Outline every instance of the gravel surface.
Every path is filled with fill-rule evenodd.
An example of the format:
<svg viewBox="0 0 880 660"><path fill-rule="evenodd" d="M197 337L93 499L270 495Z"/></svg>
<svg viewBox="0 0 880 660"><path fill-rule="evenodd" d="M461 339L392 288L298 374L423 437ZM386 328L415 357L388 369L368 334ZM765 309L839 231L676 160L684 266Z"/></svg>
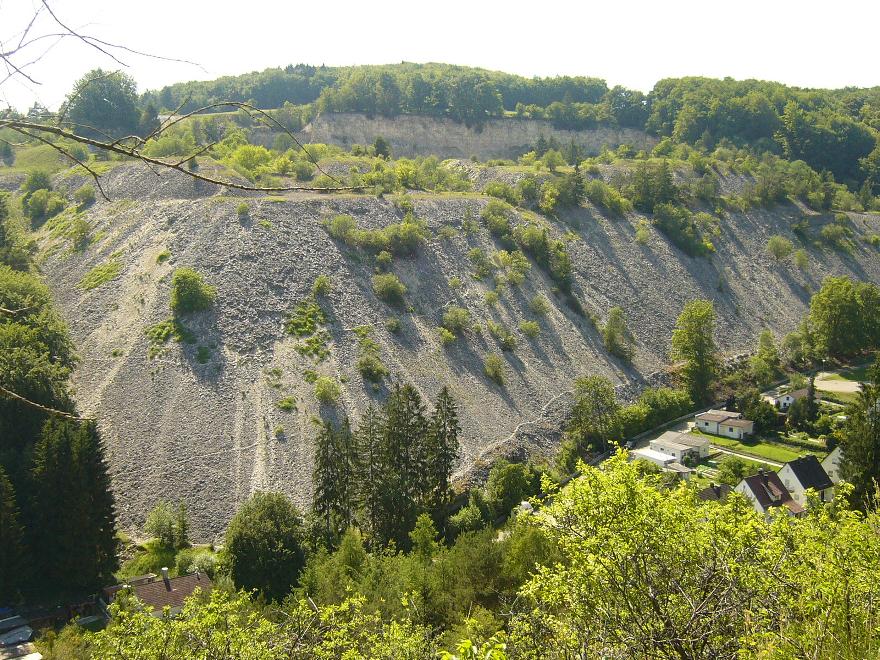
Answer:
<svg viewBox="0 0 880 660"><path fill-rule="evenodd" d="M353 327L369 324L393 377L411 382L430 400L446 384L459 404L463 423L462 472L496 454L551 454L570 403L569 391L576 376L600 372L619 384L620 397L631 400L646 384L664 383L671 331L684 302L699 297L714 300L719 316L717 340L729 354L746 352L763 326L782 334L795 328L821 278L833 273L880 281L878 252L860 241L850 255L809 247L811 266L801 273L788 260L778 264L765 251L768 236L779 233L799 242L787 227L803 213L791 204L725 219L712 259L689 259L653 229L647 246L633 241L638 216L611 222L594 209L581 209L553 223L552 233L567 236L575 270L574 292L585 308L602 322L611 306L623 306L638 348L631 368L608 356L596 327L566 306L537 264L520 288L507 288L495 310L482 302L488 284L473 279L467 253L472 247L495 248L487 231L432 238L416 259L395 259L393 269L408 287L405 309L392 309L371 293L372 258L331 240L320 222L337 213L350 213L364 227L379 227L401 219L391 201L362 196L292 194L282 201L252 198L250 216L240 220L235 209L241 200L177 175L157 176L136 166L123 165L106 175L107 188L114 202L99 202L86 214L96 240L84 252L71 252L69 242L42 232L43 270L71 329L82 360L74 380L81 410L99 417L108 450L121 527L138 536L146 514L159 498L186 501L196 542L218 539L239 504L256 490L282 490L304 507L309 501L315 416L356 415L388 390L364 382L355 367L359 347ZM169 318L170 273L179 266L195 267L218 290L215 309L183 320L197 340L193 343L169 342L164 352L151 360L144 328ZM320 274L330 275L334 288L324 304L328 312L331 356L318 364L294 351L295 341L283 332L284 315L309 293L313 281ZM417 213L435 233L443 226L459 227L468 207L477 216L486 199L476 195L415 195ZM518 348L506 354L507 386L500 388L482 374L485 354L502 352L484 327L490 317L517 333ZM484 328L442 348L436 330L445 306L463 305ZM319 406L304 373L310 369L345 381L339 409ZM519 321L534 318L527 301L538 292L552 301L539 337L531 341L516 330ZM120 275L103 286L84 292L77 284L91 268L117 259ZM860 215L854 220L857 233L878 232L878 219ZM283 413L276 403L286 395L296 398L297 410ZM388 333L384 322L394 316L402 322L400 334ZM455 275L464 285L456 290L448 282ZM156 262L164 250L171 259Z"/></svg>

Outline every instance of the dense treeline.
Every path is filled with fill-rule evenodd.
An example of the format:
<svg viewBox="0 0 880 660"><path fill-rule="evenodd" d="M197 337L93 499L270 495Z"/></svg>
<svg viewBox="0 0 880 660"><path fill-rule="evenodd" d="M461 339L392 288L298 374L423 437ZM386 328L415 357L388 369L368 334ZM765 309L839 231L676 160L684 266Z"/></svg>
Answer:
<svg viewBox="0 0 880 660"><path fill-rule="evenodd" d="M218 587L208 598L192 599L180 617L157 618L124 600L113 606L115 617L105 631L89 635L72 626L44 650L48 659L219 657L255 658L435 658L441 648L453 649L454 657L557 659L578 657L727 659L779 657L864 658L877 654L880 548L876 542L877 512L852 512L841 499L831 503L812 502L805 517L761 516L737 493L722 501L702 502L685 484L670 488L659 475L644 474L640 465L618 454L600 468L583 467L583 476L545 500L541 511L521 515L500 534L494 531L462 535L450 548L437 543L429 520L422 519L412 535L413 551L408 554L367 552L356 532L348 533L335 553L320 553L302 574L300 590L284 602L268 605Z"/></svg>
<svg viewBox="0 0 880 660"><path fill-rule="evenodd" d="M94 421L77 420L75 407L69 393L68 379L76 360L66 326L54 310L48 289L29 269L29 252L23 245L22 232L12 223L8 195L0 192L0 388L0 519L0 605L12 604L23 598L35 599L86 593L102 585L116 567L115 508L100 436ZM12 397L12 393L26 399L33 404Z"/></svg>
<svg viewBox="0 0 880 660"><path fill-rule="evenodd" d="M857 188L866 180L876 187L880 181L880 152L877 148L877 132L880 128L880 88L829 90L800 89L773 82L692 77L660 80L648 95L618 86L610 89L603 80L583 77L526 78L504 73L451 65L402 63L395 65L330 68L299 65L210 81L180 83L142 95L142 105L171 110L191 110L206 104L227 100L250 101L263 108L314 104L319 111L353 111L390 116L406 113L446 116L471 125L511 111L518 116L551 120L557 128L586 129L602 125L642 128L653 134L710 150L722 141L780 155L790 160L802 160L818 171L829 171L836 180ZM297 128L309 114L291 109Z"/></svg>

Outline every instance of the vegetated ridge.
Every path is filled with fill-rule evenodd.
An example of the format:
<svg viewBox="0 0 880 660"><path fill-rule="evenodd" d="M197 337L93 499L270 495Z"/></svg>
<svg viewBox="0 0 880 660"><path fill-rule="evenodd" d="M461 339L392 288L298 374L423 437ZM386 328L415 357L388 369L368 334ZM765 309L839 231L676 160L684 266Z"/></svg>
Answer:
<svg viewBox="0 0 880 660"><path fill-rule="evenodd" d="M464 422L461 470L472 466L486 449L510 439L512 452L551 452L570 402L564 394L576 376L601 372L621 384L620 394L630 396L648 382L664 382L671 330L684 303L696 297L713 300L719 316L717 340L727 354L749 350L762 327L781 333L794 329L824 275L839 274L880 282L877 251L860 239L880 229L877 215L850 213L852 249L840 252L804 242L810 265L804 269L768 254L768 237L781 234L800 244L790 227L804 218L814 232L832 219L793 203L730 213L713 240L715 251L710 258L689 258L634 212L617 219L588 204L548 220L526 210L509 211L512 224L537 223L565 244L572 261L571 296L566 295L533 259L522 284L500 287L497 305L486 301L493 276L477 280L471 251L479 247L487 256L502 248L479 217L491 198L475 193L411 194L412 214L425 223L429 236L413 256L395 256L388 267L406 287L400 303L389 304L376 296L370 280L380 266L369 252L330 237L325 223L342 213L353 217L359 228L377 229L401 222L407 205L397 196L295 194L244 199L178 174L157 176L134 164L117 164L104 178L112 202L99 202L85 212L91 243L77 250L51 220L42 231L42 267L82 357L74 380L80 410L97 416L107 446L121 527L136 531L157 499L185 500L196 540L216 539L241 502L256 490L283 490L303 506L310 498L315 417L354 416L387 391L388 377L373 385L356 368L368 336L392 378L413 383L429 400L446 384L461 408ZM172 273L181 266L195 269L217 292L213 308L173 319L169 305ZM606 353L599 328L614 305L622 307L636 343L631 366ZM285 330L299 303L313 300L320 309L314 333L298 336ZM492 180L516 181L521 172L462 163L479 189ZM470 317L454 341L445 344L438 329L451 306L467 309ZM314 381L322 375L340 387L340 398L317 400ZM483 363L488 354L501 355L503 385L488 376ZM743 177L721 177L722 193L742 188ZM547 313L532 312L535 295L547 298ZM521 321L536 321L540 333L530 338ZM74 189L86 180L68 176L59 185ZM315 296L314 282L327 275L330 285ZM614 166L590 176L613 177Z"/></svg>

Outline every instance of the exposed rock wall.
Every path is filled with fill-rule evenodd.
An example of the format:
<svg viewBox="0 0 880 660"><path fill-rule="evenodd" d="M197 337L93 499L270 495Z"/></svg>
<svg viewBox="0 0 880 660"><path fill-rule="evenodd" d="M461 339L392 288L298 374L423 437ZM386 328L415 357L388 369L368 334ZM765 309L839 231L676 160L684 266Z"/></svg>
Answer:
<svg viewBox="0 0 880 660"><path fill-rule="evenodd" d="M530 149L541 136L547 139L553 138L563 146L573 141L591 154L598 154L604 146L614 148L621 144L629 144L638 149L651 148L657 140L639 129L602 127L594 130L575 131L555 129L550 121L512 118L491 119L480 129L470 128L449 119L412 115L402 115L392 118L351 113L324 113L317 118L299 134L304 141L333 144L349 147L353 144L372 144L379 135L389 141L395 155L408 157L433 153L441 158L469 158L474 155L481 160L496 158L514 158Z"/></svg>

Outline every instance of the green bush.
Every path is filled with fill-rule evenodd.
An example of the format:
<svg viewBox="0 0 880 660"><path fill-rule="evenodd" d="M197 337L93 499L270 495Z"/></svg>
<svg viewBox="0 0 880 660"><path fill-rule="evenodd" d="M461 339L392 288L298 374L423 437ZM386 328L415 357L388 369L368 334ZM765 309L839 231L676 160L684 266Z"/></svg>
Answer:
<svg viewBox="0 0 880 660"><path fill-rule="evenodd" d="M511 234L511 225L508 216L510 208L509 204L493 198L482 210L480 216L493 236L502 239Z"/></svg>
<svg viewBox="0 0 880 660"><path fill-rule="evenodd" d="M43 170L34 170L29 172L22 186L22 190L26 196L39 190L52 190L52 186L50 174Z"/></svg>
<svg viewBox="0 0 880 660"><path fill-rule="evenodd" d="M491 290L484 293L484 301L488 307L493 307L498 304L499 300L499 296L497 292Z"/></svg>
<svg viewBox="0 0 880 660"><path fill-rule="evenodd" d="M184 314L208 310L213 306L216 296L216 288L206 283L201 274L190 268L179 268L174 271L172 279L170 306L174 314Z"/></svg>
<svg viewBox="0 0 880 660"><path fill-rule="evenodd" d="M793 247L792 242L783 236L775 235L768 240L767 248L771 255L778 261L786 258L791 254Z"/></svg>
<svg viewBox="0 0 880 660"><path fill-rule="evenodd" d="M321 403L327 405L333 405L337 402L341 395L341 389L339 385L334 379L324 376L319 376L314 383L314 393L317 400Z"/></svg>
<svg viewBox="0 0 880 660"><path fill-rule="evenodd" d="M487 184L483 191L485 194L496 198L508 203L512 206L518 206L522 200L516 190L509 185L502 182L494 181Z"/></svg>
<svg viewBox="0 0 880 660"><path fill-rule="evenodd" d="M482 280L493 272L495 265L491 262L482 249L478 248L472 248L468 253L468 258L474 268L474 278L478 280Z"/></svg>
<svg viewBox="0 0 880 660"><path fill-rule="evenodd" d="M617 190L606 184L600 179L595 179L588 182L585 186L585 193L588 200L593 203L606 209L612 214L616 216L623 216L634 209L631 201L620 194Z"/></svg>
<svg viewBox="0 0 880 660"><path fill-rule="evenodd" d="M471 316L468 310L464 308L456 306L452 306L445 311L443 318L442 327L455 334L459 334L463 332L469 327L471 320Z"/></svg>
<svg viewBox="0 0 880 660"><path fill-rule="evenodd" d="M359 350L359 355L356 366L359 372L365 380L376 383L384 379L389 373L381 359L379 345L367 335L360 339Z"/></svg>
<svg viewBox="0 0 880 660"><path fill-rule="evenodd" d="M794 258L795 264L800 270L804 270L808 267L809 263L809 257L806 251L802 249L798 249L794 254Z"/></svg>
<svg viewBox="0 0 880 660"><path fill-rule="evenodd" d="M401 305L403 302L403 297L407 290L405 286L395 274L391 273L377 274L372 277L372 287L375 294L378 298L391 305Z"/></svg>
<svg viewBox="0 0 880 660"><path fill-rule="evenodd" d="M638 223L634 238L636 243L640 245L645 245L649 242L651 235L649 223L646 220L642 219Z"/></svg>
<svg viewBox="0 0 880 660"><path fill-rule="evenodd" d="M332 286L330 277L326 274L322 274L315 279L312 288L312 294L316 297L325 296L330 293Z"/></svg>
<svg viewBox="0 0 880 660"><path fill-rule="evenodd" d="M537 294L530 299L529 306L530 310L536 315L543 316L549 313L551 307L549 302L546 297L540 294Z"/></svg>
<svg viewBox="0 0 880 660"><path fill-rule="evenodd" d="M500 386L505 385L505 363L502 357L496 354L488 354L484 361L484 372L486 376Z"/></svg>
<svg viewBox="0 0 880 660"><path fill-rule="evenodd" d="M503 351L511 351L515 349L517 344L516 337L504 326L491 320L489 320L486 325L490 333L498 342Z"/></svg>
<svg viewBox="0 0 880 660"><path fill-rule="evenodd" d="M540 326L537 322L533 321L521 321L519 324L519 328L521 332L529 338L532 339L536 338L540 333Z"/></svg>
<svg viewBox="0 0 880 660"><path fill-rule="evenodd" d="M95 190L93 186L89 185L83 185L75 191L73 196L78 208L82 209L87 207L94 203L96 198L95 195Z"/></svg>
<svg viewBox="0 0 880 660"><path fill-rule="evenodd" d="M353 243L352 238L357 229L357 224L354 218L349 215L336 215L327 224L327 228L329 233L334 239L343 241L348 244Z"/></svg>
<svg viewBox="0 0 880 660"><path fill-rule="evenodd" d="M704 237L693 215L685 208L666 203L659 203L654 208L654 223L671 241L675 245L689 256L704 256L715 251L714 246L709 239Z"/></svg>
<svg viewBox="0 0 880 660"><path fill-rule="evenodd" d="M830 224L823 227L820 233L823 240L836 249L841 249L846 248L847 240L851 233L848 228L840 224Z"/></svg>
<svg viewBox="0 0 880 660"><path fill-rule="evenodd" d="M250 208L247 202L240 202L236 208L236 212L239 218L243 219L249 217Z"/></svg>
<svg viewBox="0 0 880 660"><path fill-rule="evenodd" d="M288 396L281 399L276 403L279 409L285 412L291 412L297 409L295 396Z"/></svg>
<svg viewBox="0 0 880 660"><path fill-rule="evenodd" d="M303 182L311 180L314 177L315 169L314 165L306 161L296 161L293 165L291 171L297 181Z"/></svg>
<svg viewBox="0 0 880 660"><path fill-rule="evenodd" d="M385 324L386 329L390 332L395 334L400 332L401 328L401 324L399 319L393 317L386 319Z"/></svg>
<svg viewBox="0 0 880 660"><path fill-rule="evenodd" d="M438 328L438 334L440 341L442 345L446 346L454 342L456 338L455 334L446 328L442 326Z"/></svg>

